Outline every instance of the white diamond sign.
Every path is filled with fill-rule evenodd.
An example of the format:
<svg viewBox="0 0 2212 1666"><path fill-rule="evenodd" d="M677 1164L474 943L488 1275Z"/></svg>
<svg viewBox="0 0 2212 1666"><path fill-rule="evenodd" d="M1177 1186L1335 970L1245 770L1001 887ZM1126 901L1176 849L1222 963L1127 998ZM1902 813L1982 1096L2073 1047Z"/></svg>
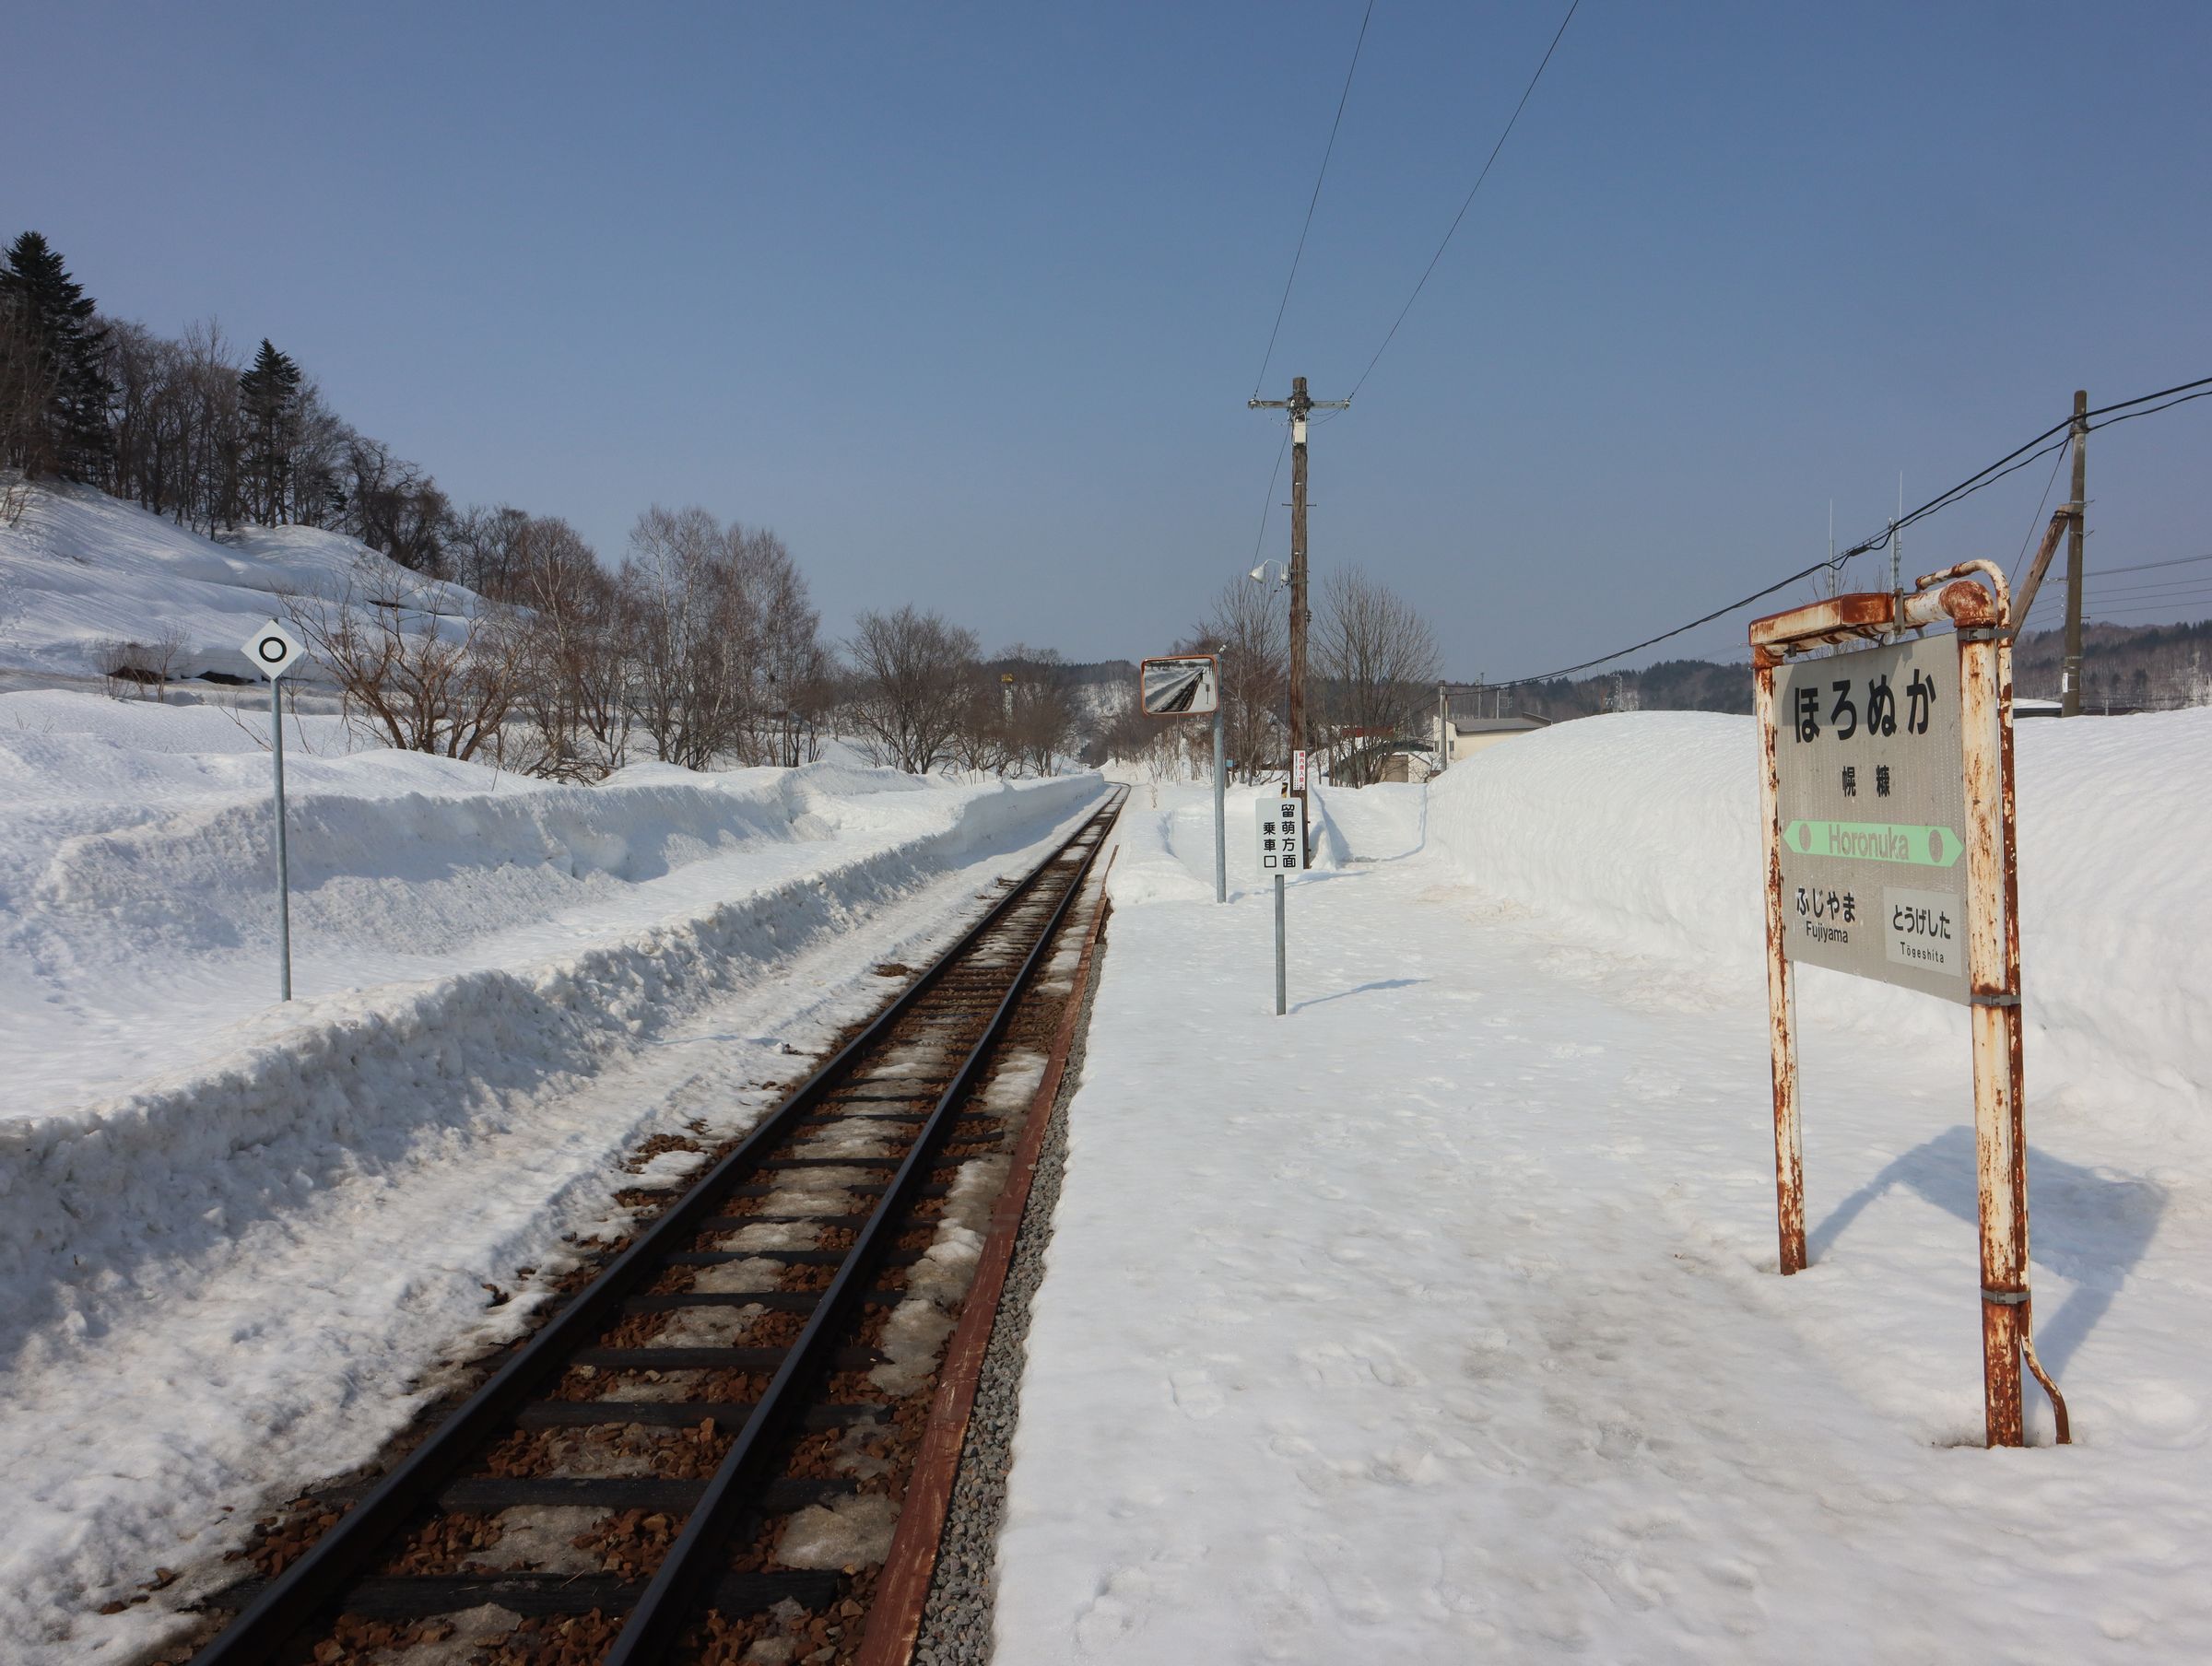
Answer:
<svg viewBox="0 0 2212 1666"><path fill-rule="evenodd" d="M276 621L273 619L253 633L241 647L241 651L257 670L273 680L282 675L304 655L306 649Z"/></svg>

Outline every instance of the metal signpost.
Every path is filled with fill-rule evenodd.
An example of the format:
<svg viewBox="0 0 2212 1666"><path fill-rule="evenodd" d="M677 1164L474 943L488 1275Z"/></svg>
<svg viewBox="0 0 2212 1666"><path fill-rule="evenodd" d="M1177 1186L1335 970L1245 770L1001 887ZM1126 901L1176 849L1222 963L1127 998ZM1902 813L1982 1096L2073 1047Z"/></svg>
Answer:
<svg viewBox="0 0 2212 1666"><path fill-rule="evenodd" d="M2065 1401L2034 1355L2029 1288L2019 953L2014 825L2010 621L2006 581L1994 563L1972 561L1919 580L1913 592L1845 594L1755 621L1750 628L1761 739L1768 973L1781 1272L1793 1274L1806 1265L1793 963L1815 964L1959 1002L1971 1009L1979 1189L1986 1444L2022 1445L2021 1359L2051 1397L2061 1444L2071 1437ZM1899 640L1903 632L1947 624L1953 638ZM1822 658L1798 659L1815 647L1880 643Z"/></svg>
<svg viewBox="0 0 2212 1666"><path fill-rule="evenodd" d="M1147 658L1140 663L1140 708L1146 714L1166 718L1212 713L1217 902L1226 903L1225 762L1224 720L1218 696L1218 665L1215 655L1180 655Z"/></svg>
<svg viewBox="0 0 2212 1666"><path fill-rule="evenodd" d="M254 668L269 679L272 722L272 745L280 963L280 999L288 1002L292 998L288 922L288 863L286 832L283 752L279 679L302 658L305 649L274 618L241 646Z"/></svg>
<svg viewBox="0 0 2212 1666"><path fill-rule="evenodd" d="M1306 852L1304 802L1286 792L1278 796L1258 801L1255 820L1256 854L1261 871L1273 874L1275 898L1275 969L1276 1012L1279 1016L1287 1012L1287 968L1285 893L1285 874L1302 870Z"/></svg>

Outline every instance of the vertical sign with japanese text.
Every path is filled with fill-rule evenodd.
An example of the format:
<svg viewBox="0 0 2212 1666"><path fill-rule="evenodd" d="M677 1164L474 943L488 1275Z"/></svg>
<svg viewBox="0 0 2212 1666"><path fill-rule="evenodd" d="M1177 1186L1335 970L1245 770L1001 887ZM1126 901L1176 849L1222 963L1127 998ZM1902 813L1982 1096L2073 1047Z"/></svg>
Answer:
<svg viewBox="0 0 2212 1666"><path fill-rule="evenodd" d="M1945 638L1900 643L1787 663L1775 671L1776 749L1785 954L1790 957L1961 1002L1968 1001L1966 826L1958 646Z"/></svg>
<svg viewBox="0 0 2212 1666"><path fill-rule="evenodd" d="M1301 871L1304 844L1304 805L1301 800L1287 795L1259 800L1256 817L1256 849L1258 865L1263 874L1296 873Z"/></svg>

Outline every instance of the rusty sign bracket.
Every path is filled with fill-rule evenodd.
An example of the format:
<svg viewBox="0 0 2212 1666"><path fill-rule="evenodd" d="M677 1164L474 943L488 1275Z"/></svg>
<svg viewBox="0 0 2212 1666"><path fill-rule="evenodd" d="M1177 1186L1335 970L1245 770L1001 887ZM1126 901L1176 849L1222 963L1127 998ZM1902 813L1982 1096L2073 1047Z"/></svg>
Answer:
<svg viewBox="0 0 2212 1666"><path fill-rule="evenodd" d="M1949 628L1958 646L1959 764L1964 791L1965 947L1963 988L1947 986L1968 1007L1971 1030L1979 1210L1986 1445L2023 1446L2021 1361L2050 1396L2060 1445L2071 1443L2065 1399L2034 1355L2030 1290L2012 711L2011 611L2006 576L1994 562L1974 559L1918 579L1912 590L1837 595L1756 620L1749 627L1761 741L1766 934L1780 1272L1790 1275L1807 1265L1793 957L1784 913L1783 771L1776 725L1776 673L1794 657L1822 646L1876 650L1933 627ZM1840 968L1913 987L1897 969L1835 960ZM1866 829L1830 823L1832 839L1854 839ZM1799 819L1796 851L1809 850L1808 823ZM1790 774L1794 796L1804 792L1799 763ZM1852 844L1830 842L1826 859L1834 862ZM1897 827L1873 832L1933 834L1942 829ZM1806 888L1799 886L1799 913L1806 912ZM1809 726L1796 739L1819 738Z"/></svg>

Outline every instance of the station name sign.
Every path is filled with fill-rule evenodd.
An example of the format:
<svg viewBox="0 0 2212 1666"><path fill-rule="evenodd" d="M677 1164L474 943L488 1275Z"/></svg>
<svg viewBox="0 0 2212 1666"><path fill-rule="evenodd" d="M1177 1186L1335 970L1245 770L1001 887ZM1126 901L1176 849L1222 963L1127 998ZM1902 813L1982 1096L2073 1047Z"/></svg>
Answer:
<svg viewBox="0 0 2212 1666"><path fill-rule="evenodd" d="M1775 671L1776 756L1785 953L1794 961L1818 965L1961 1002L1968 1002L1964 793L1958 650L1946 637L1788 663Z"/></svg>

